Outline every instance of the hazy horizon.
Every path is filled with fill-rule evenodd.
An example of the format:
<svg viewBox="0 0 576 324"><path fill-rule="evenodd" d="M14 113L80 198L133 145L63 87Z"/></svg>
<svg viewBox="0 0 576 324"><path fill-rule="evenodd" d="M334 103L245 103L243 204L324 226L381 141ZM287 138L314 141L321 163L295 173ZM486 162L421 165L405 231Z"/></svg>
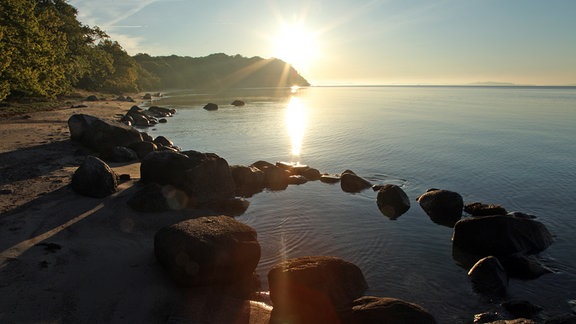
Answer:
<svg viewBox="0 0 576 324"><path fill-rule="evenodd" d="M534 0L485 1L427 0L375 0L359 4L351 0L297 0L286 3L252 0L217 2L183 1L179 0L111 1L69 0L70 4L79 10L78 19L85 24L102 28L131 55L145 53L154 56L172 55L198 57L219 53L252 57L279 58L291 64L313 85L465 85L476 83L509 83L517 85L576 86L576 22L573 18L576 11L576 2L568 0L545 2Z"/></svg>

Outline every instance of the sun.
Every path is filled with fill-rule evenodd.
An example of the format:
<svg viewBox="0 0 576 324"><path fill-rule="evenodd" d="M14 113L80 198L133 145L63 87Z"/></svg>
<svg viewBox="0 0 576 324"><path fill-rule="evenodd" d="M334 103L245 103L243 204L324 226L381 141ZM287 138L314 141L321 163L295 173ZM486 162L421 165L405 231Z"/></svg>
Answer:
<svg viewBox="0 0 576 324"><path fill-rule="evenodd" d="M282 60L290 64L299 70L304 71L308 70L319 55L319 48L315 33L309 30L302 23L295 23L297 24L286 25L282 26L279 31L273 39L273 56Z"/></svg>

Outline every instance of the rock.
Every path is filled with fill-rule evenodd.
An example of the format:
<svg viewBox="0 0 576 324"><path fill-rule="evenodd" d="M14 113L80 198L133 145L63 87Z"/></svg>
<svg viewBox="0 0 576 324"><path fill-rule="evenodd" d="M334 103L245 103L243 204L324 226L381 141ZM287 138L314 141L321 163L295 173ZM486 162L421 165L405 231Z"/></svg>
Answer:
<svg viewBox="0 0 576 324"><path fill-rule="evenodd" d="M245 104L245 102L241 100L234 100L231 104L231 105L239 107L237 106L244 106Z"/></svg>
<svg viewBox="0 0 576 324"><path fill-rule="evenodd" d="M135 107L141 110L132 109L127 113L124 119L125 119L131 118L133 126L143 127L147 127L151 126L155 124L156 123L152 121L150 117L144 114L143 110L142 110L136 106L131 107L133 108Z"/></svg>
<svg viewBox="0 0 576 324"><path fill-rule="evenodd" d="M90 95L84 100L89 101L97 101L99 100L97 96L95 95Z"/></svg>
<svg viewBox="0 0 576 324"><path fill-rule="evenodd" d="M256 167L252 166L246 166L234 165L230 167L232 176L233 177L236 189L236 195L243 197L250 197L255 194L262 191L265 187L265 173Z"/></svg>
<svg viewBox="0 0 576 324"><path fill-rule="evenodd" d="M419 204L433 222L446 226L453 227L456 222L462 218L463 200L461 195L455 192L446 190L432 189L417 198Z"/></svg>
<svg viewBox="0 0 576 324"><path fill-rule="evenodd" d="M148 154L157 150L157 146L154 143L150 142L144 141L142 142L138 142L130 144L129 147L131 149L136 153L139 159L143 159Z"/></svg>
<svg viewBox="0 0 576 324"><path fill-rule="evenodd" d="M142 142L142 136L138 131L131 127L121 123L113 121L106 121L93 116L82 114L75 114L68 119L68 124L72 140L78 141L83 145L99 152L105 152L117 146L127 146L133 143Z"/></svg>
<svg viewBox="0 0 576 324"><path fill-rule="evenodd" d="M290 172L287 171L274 165L269 166L263 166L260 170L264 172L265 184L268 189L273 190L285 190L289 184L289 180Z"/></svg>
<svg viewBox="0 0 576 324"><path fill-rule="evenodd" d="M407 195L399 186L391 184L387 184L382 186L377 195L377 205L380 211L386 216L392 219L396 219L409 210L410 206L410 201Z"/></svg>
<svg viewBox="0 0 576 324"><path fill-rule="evenodd" d="M507 274L511 277L527 280L532 279L538 278L542 275L554 272L540 263L536 256L530 255L530 256L519 253L514 255L503 256L499 257L500 262L506 270Z"/></svg>
<svg viewBox="0 0 576 324"><path fill-rule="evenodd" d="M501 320L503 319L499 312L491 311L493 312L487 312L476 314L474 315L474 319L473 323L489 323Z"/></svg>
<svg viewBox="0 0 576 324"><path fill-rule="evenodd" d="M170 276L178 283L184 286L213 285L230 284L251 278L260 258L261 251L256 231L249 226L239 222L229 216L210 216L187 220L161 229L154 236L154 249L157 260L167 271Z"/></svg>
<svg viewBox="0 0 576 324"><path fill-rule="evenodd" d="M163 185L168 184L172 185L188 194L190 200L189 204L193 205L230 199L234 197L235 187L228 163L224 159L213 153L202 153L194 151L188 151L180 153L169 151L157 151L149 154L143 158L140 168L141 176L141 181L144 183L155 182Z"/></svg>
<svg viewBox="0 0 576 324"><path fill-rule="evenodd" d="M288 183L290 184L297 185L305 184L308 180L303 176L299 175L290 175L288 179Z"/></svg>
<svg viewBox="0 0 576 324"><path fill-rule="evenodd" d="M164 107L154 106L150 106L148 109L148 110L153 116L158 117L168 117L172 116L173 113L175 113L175 109L166 108Z"/></svg>
<svg viewBox="0 0 576 324"><path fill-rule="evenodd" d="M73 190L82 195L98 198L102 198L111 195L117 191L118 182L116 173L104 162L98 158L93 156L87 156L82 164L74 173L72 177L71 186Z"/></svg>
<svg viewBox="0 0 576 324"><path fill-rule="evenodd" d="M118 176L118 180L121 182L123 182L131 180L131 178L130 174L121 174Z"/></svg>
<svg viewBox="0 0 576 324"><path fill-rule="evenodd" d="M160 123L167 123L167 119L163 118L162 118L157 121Z"/></svg>
<svg viewBox="0 0 576 324"><path fill-rule="evenodd" d="M301 171L297 171L298 174L303 176L309 181L315 181L320 180L321 176L320 171L314 168L311 168L309 167L304 170Z"/></svg>
<svg viewBox="0 0 576 324"><path fill-rule="evenodd" d="M340 182L340 176L336 175L326 174L322 174L319 180L324 183L332 184Z"/></svg>
<svg viewBox="0 0 576 324"><path fill-rule="evenodd" d="M133 209L139 212L161 212L170 210L170 207L164 195L162 186L155 183L149 183L135 193L126 203Z"/></svg>
<svg viewBox="0 0 576 324"><path fill-rule="evenodd" d="M472 253L483 255L505 256L517 253L533 254L543 251L553 243L553 237L544 224L534 220L509 216L495 215L497 216L471 217L458 221L454 227L453 238L453 244L465 251Z"/></svg>
<svg viewBox="0 0 576 324"><path fill-rule="evenodd" d="M512 315L517 318L532 318L543 310L543 308L539 306L530 303L530 302L523 300L511 300L503 303L502 302L502 306Z"/></svg>
<svg viewBox="0 0 576 324"><path fill-rule="evenodd" d="M399 299L368 296L364 296L354 301L353 306L353 319L352 323L357 324L379 323L394 324L414 323L423 324L435 324L436 322L433 316L420 306L415 304L404 301Z"/></svg>
<svg viewBox="0 0 576 324"><path fill-rule="evenodd" d="M149 93L145 93L147 94L143 95L142 99L146 100L150 100L152 99L152 95Z"/></svg>
<svg viewBox="0 0 576 324"><path fill-rule="evenodd" d="M274 305L270 323L331 323L344 322L339 319L351 312L352 301L362 296L367 287L365 279L361 271L356 265L335 257L323 256L312 256L286 260L273 266L267 275L270 289L270 296Z"/></svg>
<svg viewBox="0 0 576 324"><path fill-rule="evenodd" d="M551 318L545 321L545 324L576 324L576 314L572 314L568 313L566 314L558 315Z"/></svg>
<svg viewBox="0 0 576 324"><path fill-rule="evenodd" d="M163 136L158 136L152 141L158 146L170 147L174 146L174 143L170 140Z"/></svg>
<svg viewBox="0 0 576 324"><path fill-rule="evenodd" d="M108 152L104 154L105 160L112 162L119 162L121 163L126 162L137 161L139 158L136 152L129 148L122 146L116 146Z"/></svg>
<svg viewBox="0 0 576 324"><path fill-rule="evenodd" d="M497 205L489 204L485 204L478 202L467 204L464 207L464 211L469 214L473 216L480 216L501 215L506 215L507 211L502 207Z"/></svg>
<svg viewBox="0 0 576 324"><path fill-rule="evenodd" d="M127 102L134 102L136 101L132 98L133 97L127 96L125 100Z"/></svg>
<svg viewBox="0 0 576 324"><path fill-rule="evenodd" d="M219 109L217 108L219 108L217 104L213 103L209 103L207 104L202 108L208 111L214 111Z"/></svg>
<svg viewBox="0 0 576 324"><path fill-rule="evenodd" d="M153 137L147 133L145 132L141 132L141 134L143 141L149 142L153 142Z"/></svg>
<svg viewBox="0 0 576 324"><path fill-rule="evenodd" d="M275 166L275 165L269 162L260 160L261 161L257 161L250 165L262 170L267 167L271 167Z"/></svg>
<svg viewBox="0 0 576 324"><path fill-rule="evenodd" d="M229 199L210 202L204 205L204 207L210 209L214 212L229 216L240 216L246 211L250 204L246 199L234 197Z"/></svg>
<svg viewBox="0 0 576 324"><path fill-rule="evenodd" d="M498 259L493 256L489 256L480 260L472 267L468 273L473 285L475 291L484 294L492 296L505 296L508 283L508 277L503 267L498 260Z"/></svg>
<svg viewBox="0 0 576 324"><path fill-rule="evenodd" d="M350 170L346 170L341 174L340 178L340 182L341 188L344 192L353 193L357 193L361 191L366 189L371 188L372 184L364 178L360 177Z"/></svg>

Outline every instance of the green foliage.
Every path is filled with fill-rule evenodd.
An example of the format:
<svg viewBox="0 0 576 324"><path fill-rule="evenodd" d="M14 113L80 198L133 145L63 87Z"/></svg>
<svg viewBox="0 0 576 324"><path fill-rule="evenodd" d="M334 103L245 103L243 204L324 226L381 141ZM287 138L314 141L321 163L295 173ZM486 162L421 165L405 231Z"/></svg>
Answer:
<svg viewBox="0 0 576 324"><path fill-rule="evenodd" d="M112 41L100 28L83 25L77 19L77 10L65 0L0 0L0 101L10 97L26 97L53 98L68 93L72 88L118 93L174 88L215 88L292 86L309 84L293 68L280 60L272 59L266 60L258 57L246 58L239 55L231 56L220 53L198 58L173 56L153 57L146 54L139 54L133 57L129 56L116 41Z"/></svg>
<svg viewBox="0 0 576 324"><path fill-rule="evenodd" d="M231 56L222 53L218 53L198 58L173 56L153 57L146 54L139 54L133 57L141 67L150 74L157 77L156 89L209 88L223 89L230 88L255 87L289 87L294 85L305 86L310 84L292 67L279 59L265 59L258 57L247 58L239 55Z"/></svg>

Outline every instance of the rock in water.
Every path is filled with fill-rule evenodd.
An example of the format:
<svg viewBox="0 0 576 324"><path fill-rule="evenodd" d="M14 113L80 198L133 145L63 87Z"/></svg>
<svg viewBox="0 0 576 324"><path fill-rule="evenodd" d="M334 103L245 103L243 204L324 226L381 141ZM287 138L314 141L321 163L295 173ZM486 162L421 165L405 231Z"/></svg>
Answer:
<svg viewBox="0 0 576 324"><path fill-rule="evenodd" d="M481 255L507 256L517 253L534 254L542 251L549 247L553 241L553 237L544 224L534 220L505 215L494 215L496 216L475 217L471 217L458 221L454 227L453 238L453 244L464 251Z"/></svg>
<svg viewBox="0 0 576 324"><path fill-rule="evenodd" d="M451 227L453 227L456 222L461 219L463 208L463 199L461 195L452 191L435 189L431 189L416 199L422 208L430 218L435 223Z"/></svg>
<svg viewBox="0 0 576 324"><path fill-rule="evenodd" d="M398 324L410 323L427 324L435 324L436 322L433 316L420 306L415 304L398 299L368 296L364 296L354 301L353 312L353 323L375 323Z"/></svg>
<svg viewBox="0 0 576 324"><path fill-rule="evenodd" d="M353 193L357 193L368 188L373 187L371 183L365 179L357 175L353 171L347 170L341 174L340 178L340 182L341 188L344 192Z"/></svg>
<svg viewBox="0 0 576 324"><path fill-rule="evenodd" d="M156 233L154 240L155 255L158 261L175 281L184 286L231 284L251 278L260 258L261 251L256 231L249 226L239 222L229 216L211 216L188 220L163 228Z"/></svg>
<svg viewBox="0 0 576 324"><path fill-rule="evenodd" d="M290 259L273 266L267 275L270 288L270 296L274 305L270 323L335 323L342 322L342 317L349 316L353 300L360 298L367 288L367 284L361 271L356 265L335 257L323 256L315 256Z"/></svg>
<svg viewBox="0 0 576 324"><path fill-rule="evenodd" d="M102 198L110 195L117 191L118 182L116 173L103 161L96 157L92 156L87 156L83 163L73 174L71 184L73 190L80 194L91 197Z"/></svg>
<svg viewBox="0 0 576 324"><path fill-rule="evenodd" d="M478 261L470 270L468 274L473 284L475 291L492 296L504 296L506 293L508 282L508 277L503 267L496 257L490 256Z"/></svg>
<svg viewBox="0 0 576 324"><path fill-rule="evenodd" d="M410 207L410 203L409 199L407 195L399 186L391 184L386 184L379 189L377 196L377 205L379 209L385 216L395 219L399 217L407 211Z"/></svg>

